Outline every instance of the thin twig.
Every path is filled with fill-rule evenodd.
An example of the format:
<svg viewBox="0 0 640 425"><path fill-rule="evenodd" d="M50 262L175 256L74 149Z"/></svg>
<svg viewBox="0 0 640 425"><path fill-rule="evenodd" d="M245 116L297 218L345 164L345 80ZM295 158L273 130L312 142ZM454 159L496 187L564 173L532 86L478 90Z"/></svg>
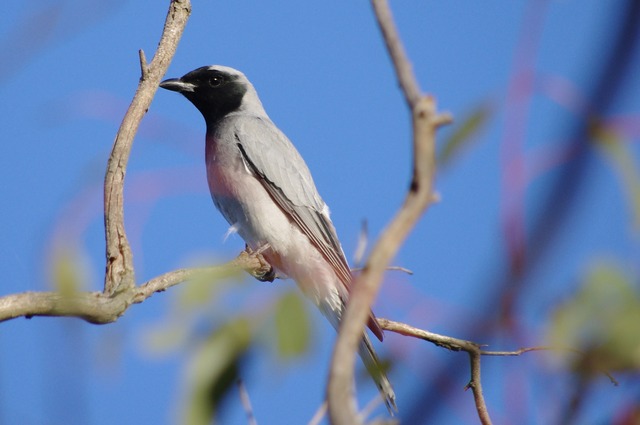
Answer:
<svg viewBox="0 0 640 425"><path fill-rule="evenodd" d="M376 408L378 406L384 403L384 399L380 393L378 393L369 401L359 413L359 421L365 422L363 421L371 415L372 415Z"/></svg>
<svg viewBox="0 0 640 425"><path fill-rule="evenodd" d="M479 350L480 346L474 342L438 334L414 327L404 323L397 322L383 318L377 318L378 323L382 329L394 332L403 335L418 338L432 343L437 346L445 348L452 351L462 351Z"/></svg>
<svg viewBox="0 0 640 425"><path fill-rule="evenodd" d="M490 425L491 421L483 394L482 389L480 368L483 351L480 345L474 342L442 335L416 328L404 323L395 322L387 319L378 318L378 323L382 329L392 331L402 335L415 337L432 343L438 346L454 351L463 351L469 354L471 370L471 378L466 388L470 388L473 392L475 404L479 419L483 425ZM533 349L521 349L516 352L501 352L505 355L518 355L528 351L533 351ZM500 355L499 352L492 352L486 351L487 355Z"/></svg>
<svg viewBox="0 0 640 425"><path fill-rule="evenodd" d="M471 379L467 387L472 389L479 417L483 424L487 424L491 423L489 417L488 411L483 397L480 376L480 358L483 356L519 356L526 353L538 351L567 351L580 355L585 355L584 351L569 347L545 346L524 347L516 350L506 351L492 351L482 349L482 345L475 342L438 334L414 327L404 323L392 321L384 318L377 318L378 323L383 330L391 331L406 336L414 337L420 339L430 342L437 346L445 348L452 351L464 351L470 356L471 366ZM613 385L617 386L620 384L611 373L605 370L599 371L608 378Z"/></svg>
<svg viewBox="0 0 640 425"><path fill-rule="evenodd" d="M480 350L480 354L484 356L519 356L525 353L536 351L546 351L555 350L559 349L554 347L548 346L537 346L535 347L531 347L521 348L517 350L509 351L492 351Z"/></svg>
<svg viewBox="0 0 640 425"><path fill-rule="evenodd" d="M387 271L398 271L403 272L409 275L413 275L413 271L409 269L399 266L388 266L384 269ZM363 270L365 268L359 267L355 267L357 268L351 268L351 272L359 272Z"/></svg>
<svg viewBox="0 0 640 425"><path fill-rule="evenodd" d="M386 270L391 271L399 271L405 273L409 275L413 275L414 274L413 271L407 268L399 266L390 266L386 267Z"/></svg>
<svg viewBox="0 0 640 425"><path fill-rule="evenodd" d="M368 230L368 224L367 220L363 220L362 222L360 231L358 235L358 239L356 248L353 256L354 260L354 264L359 268L364 258L368 243L369 239Z"/></svg>
<svg viewBox="0 0 640 425"><path fill-rule="evenodd" d="M309 422L308 425L319 425L326 414L327 410L327 403L325 400L317 410L312 418Z"/></svg>
<svg viewBox="0 0 640 425"><path fill-rule="evenodd" d="M248 425L258 425L254 415L248 392L244 383L241 379L238 379L237 384L239 392L241 403L244 409L247 416L247 421Z"/></svg>
<svg viewBox="0 0 640 425"><path fill-rule="evenodd" d="M372 0L372 4L377 21L393 63L399 83L401 87L407 103L412 110L417 103L422 94L416 79L413 73L412 66L407 56L398 32L395 25L391 11L386 0Z"/></svg>
<svg viewBox="0 0 640 425"><path fill-rule="evenodd" d="M491 351L481 350L480 353L483 356L519 356L525 353L535 351L567 351L581 356L585 356L588 354L583 351L575 348L569 347L547 346L539 346L535 347L522 348L512 351ZM600 368L599 372L606 376L614 386L619 386L617 379L608 371Z"/></svg>

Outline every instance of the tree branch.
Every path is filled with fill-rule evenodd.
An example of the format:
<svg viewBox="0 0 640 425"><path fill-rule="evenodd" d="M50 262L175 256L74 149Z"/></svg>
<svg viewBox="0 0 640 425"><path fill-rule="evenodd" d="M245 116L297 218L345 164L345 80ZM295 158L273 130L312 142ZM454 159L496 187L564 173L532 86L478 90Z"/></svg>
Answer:
<svg viewBox="0 0 640 425"><path fill-rule="evenodd" d="M255 276L264 270L264 260L259 255L250 255L243 251L240 255L233 260L223 265L202 268L184 269L175 270L156 277L137 287L127 288L111 295L101 292L79 292L68 294L63 294L59 292L27 292L0 297L0 322L22 317L29 318L36 316L53 316L76 317L95 324L103 324L112 323L122 316L131 305L143 302L157 292L161 292L173 286L200 276L211 276L218 279L230 276L243 270Z"/></svg>
<svg viewBox="0 0 640 425"><path fill-rule="evenodd" d="M465 389L471 388L473 393L477 413L481 423L484 425L491 425L491 421L484 398L481 381L481 355L479 351L470 351L469 354L471 373L471 379Z"/></svg>
<svg viewBox="0 0 640 425"><path fill-rule="evenodd" d="M0 322L20 317L31 318L35 316L58 316L77 317L96 324L106 324L117 320L128 307L125 292L111 297L105 295L101 292L86 292L71 294L62 294L58 292L25 292L6 296L0 298Z"/></svg>
<svg viewBox="0 0 640 425"><path fill-rule="evenodd" d="M411 63L408 58L398 32L395 25L391 11L386 0L372 0L372 4L375 16L393 64L397 78L408 105L411 109L415 106L422 93L413 72Z"/></svg>
<svg viewBox="0 0 640 425"><path fill-rule="evenodd" d="M104 289L105 295L112 295L120 291L125 291L135 287L135 279L132 252L126 236L124 224L124 209L123 190L127 164L133 140L143 117L147 112L160 81L164 75L173 57L191 11L190 0L172 0L169 9L158 48L151 63L147 65L144 53L139 51L142 75L137 90L118 130L107 166L104 187L104 215L106 246L106 267Z"/></svg>
<svg viewBox="0 0 640 425"><path fill-rule="evenodd" d="M378 322L383 329L395 332L402 335L415 337L432 343L438 346L454 351L464 351L468 353L470 361L471 376L466 388L472 390L476 408L480 422L484 425L490 425L491 421L483 394L481 380L481 355L497 355L512 356L539 349L545 349L545 347L539 347L523 349L513 352L486 352L482 350L480 345L474 342L451 337L437 334L410 326L404 323L395 322L387 319L377 318Z"/></svg>
<svg viewBox="0 0 640 425"><path fill-rule="evenodd" d="M418 220L434 199L432 187L435 170L435 133L438 127L451 120L450 116L437 114L435 100L430 96L422 95L399 37L386 0L372 0L374 10L408 105L412 112L413 132L413 176L405 201L374 247L361 273L356 279L350 299L343 317L332 360L327 393L330 420L334 424L354 424L360 422L356 409L356 405L352 392L354 377L355 354L365 326L371 307L376 296L385 270L401 245Z"/></svg>
<svg viewBox="0 0 640 425"><path fill-rule="evenodd" d="M570 351L582 355L581 351L573 348L544 346L528 347L510 351L495 351L483 350L481 345L475 342L438 334L414 327L404 323L397 322L382 318L377 318L378 323L382 329L390 331L406 336L414 337L420 339L430 342L437 346L453 351L464 351L469 355L471 372L470 380L465 389L471 389L473 393L475 404L479 419L483 425L490 425L491 421L483 395L481 381L481 356L519 356L525 353L536 351L546 351L553 350ZM618 385L617 380L607 371L603 370L602 373L609 378L614 385Z"/></svg>
<svg viewBox="0 0 640 425"><path fill-rule="evenodd" d="M245 411L247 418L247 425L258 425L254 415L253 409L251 405L250 398L246 387L240 378L237 383L241 403Z"/></svg>

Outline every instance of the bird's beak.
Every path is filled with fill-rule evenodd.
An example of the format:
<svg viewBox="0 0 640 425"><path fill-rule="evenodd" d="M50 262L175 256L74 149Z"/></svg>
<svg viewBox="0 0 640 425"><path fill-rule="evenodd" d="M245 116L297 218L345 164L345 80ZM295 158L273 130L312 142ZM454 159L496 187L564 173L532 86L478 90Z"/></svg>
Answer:
<svg viewBox="0 0 640 425"><path fill-rule="evenodd" d="M188 92L193 92L196 86L192 83L185 82L178 78L174 78L172 79L168 79L163 81L158 85L162 88L173 91L181 93Z"/></svg>

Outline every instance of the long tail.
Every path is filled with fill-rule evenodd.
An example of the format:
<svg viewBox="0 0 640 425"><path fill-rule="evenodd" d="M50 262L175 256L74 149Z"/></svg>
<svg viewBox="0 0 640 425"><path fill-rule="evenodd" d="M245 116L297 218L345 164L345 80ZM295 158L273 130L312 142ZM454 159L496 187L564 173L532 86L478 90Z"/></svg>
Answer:
<svg viewBox="0 0 640 425"><path fill-rule="evenodd" d="M359 354L370 375L378 388L388 410L391 415L397 412L396 397L391 384L375 352L370 339L365 331L361 340L359 348ZM337 331L339 328L341 317L345 307L344 302L339 310L334 310L329 303L320 303L319 307L324 316L325 316ZM382 340L382 330L378 327L378 331L375 335L381 334L378 338ZM375 319L372 319L376 325Z"/></svg>
<svg viewBox="0 0 640 425"><path fill-rule="evenodd" d="M390 382L379 360L368 336L364 334L359 347L359 354L384 400L388 410L391 415L397 412L397 408L395 400L396 398L394 391Z"/></svg>
<svg viewBox="0 0 640 425"><path fill-rule="evenodd" d="M363 331L358 352L369 374L375 383L390 414L392 415L398 411L396 404L396 395L384 369L381 364L366 331ZM336 331L340 329L340 321L346 305L343 300L340 308L334 309L332 305L327 302L323 302L319 303L318 307L322 313L329 321ZM379 326L372 311L369 321L368 326L381 342L383 338L382 330Z"/></svg>

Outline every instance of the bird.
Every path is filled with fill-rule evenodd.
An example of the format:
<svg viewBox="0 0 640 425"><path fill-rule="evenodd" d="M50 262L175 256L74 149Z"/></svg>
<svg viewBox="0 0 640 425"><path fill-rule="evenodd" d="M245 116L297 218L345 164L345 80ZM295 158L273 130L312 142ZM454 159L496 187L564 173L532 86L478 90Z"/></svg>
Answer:
<svg viewBox="0 0 640 425"><path fill-rule="evenodd" d="M249 250L260 252L273 269L263 280L272 280L276 277L293 279L305 296L313 302L337 331L344 312L354 279L330 216L329 208L320 196L308 167L298 151L287 137L269 118L253 85L241 71L225 66L213 65L198 68L179 78L166 79L159 84L161 88L180 93L200 111L206 122L205 159L208 184L214 204L230 225L229 233L239 233ZM359 348L359 354L373 379L390 413L397 412L395 392L381 365L368 335L364 331ZM379 340L383 341L383 333L372 311L367 326Z"/></svg>

